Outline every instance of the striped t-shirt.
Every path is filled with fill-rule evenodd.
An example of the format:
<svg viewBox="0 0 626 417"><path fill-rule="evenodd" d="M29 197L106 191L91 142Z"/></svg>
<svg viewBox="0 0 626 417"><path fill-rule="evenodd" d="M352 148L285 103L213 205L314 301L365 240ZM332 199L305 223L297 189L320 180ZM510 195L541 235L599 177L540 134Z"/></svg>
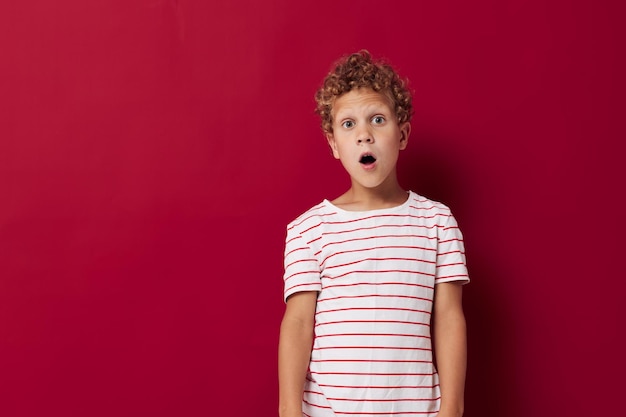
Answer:
<svg viewBox="0 0 626 417"><path fill-rule="evenodd" d="M288 225L285 252L284 298L301 291L319 291L315 319L315 335L303 398L303 415L314 417L348 416L353 417L392 416L397 417L434 416L439 409L440 395L437 372L433 364L430 327L435 285L443 282L468 281L462 235L448 207L420 196L410 191L407 201L398 207L358 212L346 211L325 200L300 216Z"/></svg>

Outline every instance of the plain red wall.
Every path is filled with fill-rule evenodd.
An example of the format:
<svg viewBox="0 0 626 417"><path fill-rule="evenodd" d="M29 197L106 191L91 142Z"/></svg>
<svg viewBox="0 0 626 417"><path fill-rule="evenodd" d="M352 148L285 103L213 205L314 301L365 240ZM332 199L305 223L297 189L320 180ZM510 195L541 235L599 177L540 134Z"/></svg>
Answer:
<svg viewBox="0 0 626 417"><path fill-rule="evenodd" d="M464 292L470 340L466 416L613 416L623 402L624 350L624 241L624 153L625 75L623 8L619 2L531 1L360 2L334 1L209 2L198 0L19 1L0 5L0 415L8 417L55 416L274 416L277 406L276 345L282 311L282 251L286 223L324 197L333 198L347 188L348 180L325 146L314 111L313 93L335 59L363 47L390 60L411 81L417 107L409 147L401 157L400 176L404 186L451 205L465 233L471 283Z"/></svg>

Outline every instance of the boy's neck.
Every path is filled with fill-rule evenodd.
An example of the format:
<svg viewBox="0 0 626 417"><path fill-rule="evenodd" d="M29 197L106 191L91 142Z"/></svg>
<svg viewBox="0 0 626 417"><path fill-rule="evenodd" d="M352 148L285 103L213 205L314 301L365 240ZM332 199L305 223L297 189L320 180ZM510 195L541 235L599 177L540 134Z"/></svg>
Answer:
<svg viewBox="0 0 626 417"><path fill-rule="evenodd" d="M332 201L332 204L347 211L367 211L395 207L401 205L407 201L407 191L403 190L397 182L394 187L365 188L353 183L351 188L345 193L336 199Z"/></svg>

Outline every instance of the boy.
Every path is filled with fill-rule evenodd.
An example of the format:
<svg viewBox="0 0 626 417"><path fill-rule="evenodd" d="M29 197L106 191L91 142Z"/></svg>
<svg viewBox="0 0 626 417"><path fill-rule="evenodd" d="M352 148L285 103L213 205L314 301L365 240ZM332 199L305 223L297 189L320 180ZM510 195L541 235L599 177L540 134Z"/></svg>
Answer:
<svg viewBox="0 0 626 417"><path fill-rule="evenodd" d="M322 118L322 128L335 158L340 160L351 179L351 189L331 202L324 200L288 225L285 253L285 292L286 308L280 331L279 354L280 417L326 417L417 416L460 417L463 412L463 397L466 363L466 332L461 300L461 284L468 282L462 237L454 218L446 206L402 189L396 177L396 164L399 152L406 148L411 128L412 99L405 83L390 66L373 60L366 50L341 59L316 94L317 112Z"/></svg>

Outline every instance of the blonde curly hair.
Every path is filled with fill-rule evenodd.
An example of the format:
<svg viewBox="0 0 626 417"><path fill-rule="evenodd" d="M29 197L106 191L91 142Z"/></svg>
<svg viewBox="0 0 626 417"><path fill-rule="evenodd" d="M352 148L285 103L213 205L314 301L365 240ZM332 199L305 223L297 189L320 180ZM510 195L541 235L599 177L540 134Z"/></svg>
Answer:
<svg viewBox="0 0 626 417"><path fill-rule="evenodd" d="M334 69L324 78L323 83L314 96L317 104L316 112L321 118L321 128L325 134L333 133L332 124L332 108L335 100L340 96L356 88L369 88L386 96L393 105L399 124L409 121L413 114L412 95L407 86L407 80L401 78L389 64L381 60L373 60L368 50L363 50L341 58L335 65Z"/></svg>

